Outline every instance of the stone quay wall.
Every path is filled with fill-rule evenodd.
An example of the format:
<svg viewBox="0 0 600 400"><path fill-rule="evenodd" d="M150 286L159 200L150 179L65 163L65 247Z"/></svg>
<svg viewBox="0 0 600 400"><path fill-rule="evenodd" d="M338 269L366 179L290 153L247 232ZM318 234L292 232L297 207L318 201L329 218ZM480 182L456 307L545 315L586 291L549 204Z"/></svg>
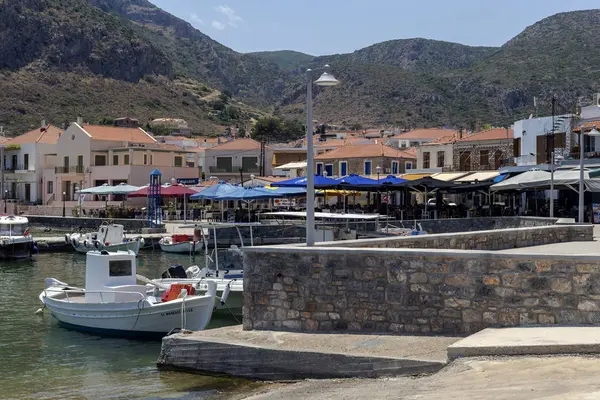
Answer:
<svg viewBox="0 0 600 400"><path fill-rule="evenodd" d="M545 226L510 229L504 229L446 234L438 234L415 236L406 236L318 243L320 247L352 247L375 248L407 248L440 249L487 250L499 250L556 243L578 241L593 241L593 227L589 225L554 225L552 226Z"/></svg>
<svg viewBox="0 0 600 400"><path fill-rule="evenodd" d="M96 230L103 222L108 221L117 224L123 225L126 231L140 233L142 229L149 226L148 221L144 219L113 219L91 218L65 217L30 215L25 215L31 224L42 227L63 228L69 230L78 230L80 227L84 230Z"/></svg>
<svg viewBox="0 0 600 400"><path fill-rule="evenodd" d="M469 218L443 219L419 220L390 221L391 225L401 225L407 227L412 227L419 223L425 231L431 234L476 231L499 229L507 229L525 227L530 227L554 225L558 220L558 218L532 217L513 216L507 217L491 217Z"/></svg>
<svg viewBox="0 0 600 400"><path fill-rule="evenodd" d="M453 250L431 249L339 247L307 247L289 245L246 248L244 260L244 329L300 331L350 331L388 333L409 333L468 334L490 327L566 324L600 324L600 256L528 254L525 248L521 254L508 254L485 250ZM593 226L556 226L542 231L553 232L571 229L570 238L591 237Z"/></svg>

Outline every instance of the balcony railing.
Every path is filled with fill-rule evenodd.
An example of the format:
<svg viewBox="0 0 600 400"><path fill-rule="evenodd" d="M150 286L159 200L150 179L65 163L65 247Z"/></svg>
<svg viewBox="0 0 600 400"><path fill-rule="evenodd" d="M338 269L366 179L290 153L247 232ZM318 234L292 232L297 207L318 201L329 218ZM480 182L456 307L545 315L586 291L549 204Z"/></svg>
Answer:
<svg viewBox="0 0 600 400"><path fill-rule="evenodd" d="M35 170L32 165L16 164L12 164L14 165L8 165L4 167L4 170L7 171L33 171Z"/></svg>
<svg viewBox="0 0 600 400"><path fill-rule="evenodd" d="M56 167L55 168L55 173L58 174L66 174L70 173L83 174L84 172L84 167L82 166L73 166L69 167L65 166L58 166Z"/></svg>
<svg viewBox="0 0 600 400"><path fill-rule="evenodd" d="M243 173L258 173L260 172L260 168L258 166L254 167L246 167L238 166L224 167L210 166L209 168L209 172L212 173L239 173L241 168Z"/></svg>

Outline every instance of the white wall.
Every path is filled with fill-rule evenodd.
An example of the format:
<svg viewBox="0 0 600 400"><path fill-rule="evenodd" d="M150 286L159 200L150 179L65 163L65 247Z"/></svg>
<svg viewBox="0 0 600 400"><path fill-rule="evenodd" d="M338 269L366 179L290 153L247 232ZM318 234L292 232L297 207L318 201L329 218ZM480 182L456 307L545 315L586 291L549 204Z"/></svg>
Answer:
<svg viewBox="0 0 600 400"><path fill-rule="evenodd" d="M545 135L552 131L552 117L550 116L515 121L514 126L514 138L516 139L521 138L520 154L515 154L515 158L521 156L525 159L530 159L535 162L536 156L530 156L530 153L534 155L538 153L537 148L537 137ZM570 118L565 118L561 126L557 128L557 132L571 132ZM559 116L554 116L555 122L561 117Z"/></svg>

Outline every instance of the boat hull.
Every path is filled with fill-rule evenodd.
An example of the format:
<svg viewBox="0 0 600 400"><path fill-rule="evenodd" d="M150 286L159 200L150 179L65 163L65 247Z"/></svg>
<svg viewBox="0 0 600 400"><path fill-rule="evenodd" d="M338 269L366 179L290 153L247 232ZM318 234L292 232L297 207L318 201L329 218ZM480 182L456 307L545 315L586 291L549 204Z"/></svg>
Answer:
<svg viewBox="0 0 600 400"><path fill-rule="evenodd" d="M0 245L0 259L23 259L30 258L33 253L33 240L28 241L23 241L1 244Z"/></svg>
<svg viewBox="0 0 600 400"><path fill-rule="evenodd" d="M172 244L168 244L160 242L159 243L162 251L170 253L175 253L188 254L192 252L197 253L201 251L203 247L203 242L183 242ZM192 251L192 243L194 247Z"/></svg>
<svg viewBox="0 0 600 400"><path fill-rule="evenodd" d="M126 251L130 250L134 252L136 256L138 255L141 247L141 240L131 240L130 242L106 246L103 247L99 250L105 250L111 252L122 251ZM87 253L88 251L97 250L96 248L92 247L86 247L81 243L77 246L71 243L74 250L80 253Z"/></svg>
<svg viewBox="0 0 600 400"><path fill-rule="evenodd" d="M242 315L243 303L244 303L243 294L243 279L235 280L215 278L216 279L209 279L217 284L217 291L214 303L214 312L221 315L226 314L228 315L232 313L236 315ZM203 291L208 290L207 279L202 279L194 278L188 279L166 278L164 279L156 279L152 282L169 285L174 283L187 284L193 284L198 290ZM224 289L229 283L230 287L230 291L225 304L221 304L221 299Z"/></svg>
<svg viewBox="0 0 600 400"><path fill-rule="evenodd" d="M204 330L210 321L212 314L214 302L214 296L194 296L184 299L177 299L169 302L152 305L145 301L122 303L98 303L72 302L54 299L50 293L47 297L43 294L39 297L59 323L73 329L88 332L110 335L139 337L164 335L174 329L182 328L182 310L185 310L185 322L183 328L195 331Z"/></svg>

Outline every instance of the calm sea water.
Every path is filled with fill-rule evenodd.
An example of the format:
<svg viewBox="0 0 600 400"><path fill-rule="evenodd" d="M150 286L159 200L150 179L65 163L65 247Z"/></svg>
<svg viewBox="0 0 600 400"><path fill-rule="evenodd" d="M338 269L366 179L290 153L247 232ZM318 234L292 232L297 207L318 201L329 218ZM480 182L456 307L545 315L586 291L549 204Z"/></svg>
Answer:
<svg viewBox="0 0 600 400"><path fill-rule="evenodd" d="M159 372L155 365L160 349L160 342L148 342L99 337L60 328L46 310L42 316L36 316L35 312L41 305L38 296L43 289L45 277L53 277L73 285L83 286L85 277L85 255L67 253L47 254L38 254L36 261L0 262L0 281L2 285L0 292L0 399L99 399L110 398L123 399L132 398L155 399L193 399L210 397L217 390L231 390L250 384L245 381L171 372ZM188 256L171 255L158 251L141 253L138 259L138 273L153 278L157 277L168 266L178 262L188 267L192 262ZM222 319L211 322L212 327L236 323L231 319ZM197 257L194 263L203 263L203 257Z"/></svg>

